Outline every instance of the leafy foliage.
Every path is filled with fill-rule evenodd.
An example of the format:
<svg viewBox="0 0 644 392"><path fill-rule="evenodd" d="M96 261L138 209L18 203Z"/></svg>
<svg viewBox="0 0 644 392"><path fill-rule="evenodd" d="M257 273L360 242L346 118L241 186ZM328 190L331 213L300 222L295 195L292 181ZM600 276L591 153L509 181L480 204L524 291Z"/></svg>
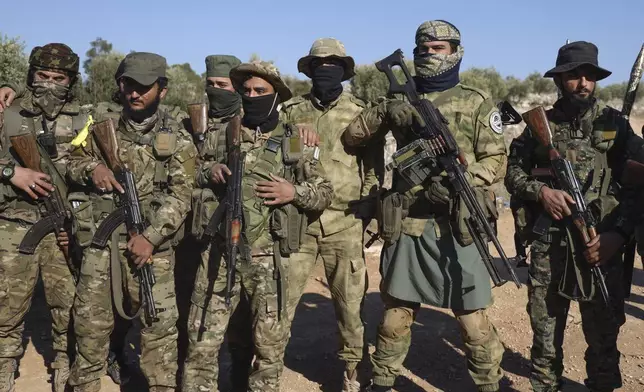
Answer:
<svg viewBox="0 0 644 392"><path fill-rule="evenodd" d="M199 103L204 101L204 79L194 71L188 63L176 64L169 67L167 71L167 75L169 80L168 92L165 98L164 103L169 106L178 106L183 110L187 110L187 105L193 103Z"/></svg>
<svg viewBox="0 0 644 392"><path fill-rule="evenodd" d="M25 44L18 37L12 38L0 33L0 82L4 81L9 82L19 83L25 80L28 67L28 60L27 56L24 52L25 48Z"/></svg>

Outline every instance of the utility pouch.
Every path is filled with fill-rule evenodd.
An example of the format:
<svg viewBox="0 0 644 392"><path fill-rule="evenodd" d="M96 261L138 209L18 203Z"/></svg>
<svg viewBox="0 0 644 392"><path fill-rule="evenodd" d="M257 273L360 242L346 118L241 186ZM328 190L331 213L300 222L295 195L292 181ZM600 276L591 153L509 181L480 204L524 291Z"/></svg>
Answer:
<svg viewBox="0 0 644 392"><path fill-rule="evenodd" d="M272 212L270 220L270 229L272 234L279 243L279 248L282 255L287 256L299 250L301 243L304 223L303 216L295 206L288 204L276 209Z"/></svg>
<svg viewBox="0 0 644 392"><path fill-rule="evenodd" d="M191 234L197 239L201 239L216 209L220 204L213 191L209 188L204 188L202 189L194 189L191 196L192 200L192 213L193 215L191 225L189 229Z"/></svg>
<svg viewBox="0 0 644 392"><path fill-rule="evenodd" d="M473 243L473 239L466 222L470 219L471 215L462 198L459 199L451 219L450 223L454 237L461 246L467 246ZM486 188L474 187L474 194L485 216L484 217L496 231L496 222L498 218L498 212L496 207L495 196L494 192ZM485 233L477 233L481 235L485 237Z"/></svg>
<svg viewBox="0 0 644 392"><path fill-rule="evenodd" d="M399 193L393 192L395 193L388 193L378 200L377 206L376 217L378 221L379 231L382 239L387 242L395 242L400 238L402 227L402 221L405 215L403 206L404 196Z"/></svg>

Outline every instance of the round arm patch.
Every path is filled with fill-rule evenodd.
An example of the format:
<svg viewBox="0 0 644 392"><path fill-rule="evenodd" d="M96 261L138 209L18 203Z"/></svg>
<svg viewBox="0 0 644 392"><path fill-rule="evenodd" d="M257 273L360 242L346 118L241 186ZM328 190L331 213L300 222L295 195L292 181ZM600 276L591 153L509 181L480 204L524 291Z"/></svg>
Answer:
<svg viewBox="0 0 644 392"><path fill-rule="evenodd" d="M501 114L497 111L493 111L490 115L489 120L489 124L491 128L494 132L498 134L502 134L503 131L502 126L502 121Z"/></svg>

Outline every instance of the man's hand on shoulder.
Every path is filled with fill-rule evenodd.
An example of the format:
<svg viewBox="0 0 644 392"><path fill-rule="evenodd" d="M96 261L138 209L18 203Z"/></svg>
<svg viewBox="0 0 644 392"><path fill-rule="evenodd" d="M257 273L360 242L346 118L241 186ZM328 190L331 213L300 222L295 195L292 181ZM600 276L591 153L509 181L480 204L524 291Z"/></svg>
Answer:
<svg viewBox="0 0 644 392"><path fill-rule="evenodd" d="M5 86L0 88L0 112L3 112L3 110L9 107L13 102L16 96L16 92L11 88L7 86Z"/></svg>

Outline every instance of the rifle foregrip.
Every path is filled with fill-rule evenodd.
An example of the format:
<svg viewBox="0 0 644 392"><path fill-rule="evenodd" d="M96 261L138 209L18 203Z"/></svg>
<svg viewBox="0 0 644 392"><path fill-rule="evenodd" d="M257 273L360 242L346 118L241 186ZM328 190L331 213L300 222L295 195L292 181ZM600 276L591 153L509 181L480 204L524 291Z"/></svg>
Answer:
<svg viewBox="0 0 644 392"><path fill-rule="evenodd" d="M125 207L120 207L107 216L99 226L92 240L92 246L99 248L105 248L112 234L119 226L125 222L126 213L125 211Z"/></svg>
<svg viewBox="0 0 644 392"><path fill-rule="evenodd" d="M37 247L45 236L55 231L56 226L53 217L46 217L35 223L27 232L23 238L18 248L21 253L30 254L34 254Z"/></svg>

